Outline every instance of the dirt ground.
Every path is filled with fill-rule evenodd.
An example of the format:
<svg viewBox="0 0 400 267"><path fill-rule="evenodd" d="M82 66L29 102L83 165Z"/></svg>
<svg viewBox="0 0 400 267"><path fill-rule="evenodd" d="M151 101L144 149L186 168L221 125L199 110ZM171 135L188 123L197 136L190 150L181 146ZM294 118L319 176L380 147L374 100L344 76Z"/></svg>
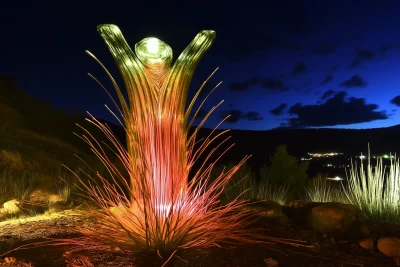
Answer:
<svg viewBox="0 0 400 267"><path fill-rule="evenodd" d="M246 266L250 267L281 266L319 266L323 267L344 266L396 266L393 260L378 252L371 253L360 247L355 241L345 240L337 240L324 236L318 235L314 232L282 225L269 219L265 219L258 222L270 236L304 241L307 247L297 247L281 244L272 245L268 247L257 245L242 245L232 249L212 248L193 252L175 260L170 266L179 267L219 267L223 266L232 267ZM31 245L50 238L65 238L78 236L77 227L84 227L89 224L93 218L83 211L75 210L69 210L52 215L0 223L0 254L25 244L32 244L24 249L16 250L0 257L0 267L24 267L79 266L86 267L93 266L97 267L114 266L132 266L143 267L160 266L164 260L142 255L130 255L125 252L103 248L99 250L82 248L78 249L70 246L37 246ZM68 259L71 265L66 264L66 259L63 255L66 251L70 251Z"/></svg>

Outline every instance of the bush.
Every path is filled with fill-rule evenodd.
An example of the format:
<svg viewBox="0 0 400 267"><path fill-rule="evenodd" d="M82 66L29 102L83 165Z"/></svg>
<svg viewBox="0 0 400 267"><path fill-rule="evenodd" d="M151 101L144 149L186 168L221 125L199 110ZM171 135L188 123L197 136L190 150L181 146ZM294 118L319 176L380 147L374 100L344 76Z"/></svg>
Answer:
<svg viewBox="0 0 400 267"><path fill-rule="evenodd" d="M296 158L288 154L286 145L282 145L277 147L275 152L271 159L271 166L265 166L260 169L260 173L261 181L265 181L278 187L284 187L289 186L289 189L296 193L300 193L307 185L307 171L309 164L308 162L301 162L300 164Z"/></svg>

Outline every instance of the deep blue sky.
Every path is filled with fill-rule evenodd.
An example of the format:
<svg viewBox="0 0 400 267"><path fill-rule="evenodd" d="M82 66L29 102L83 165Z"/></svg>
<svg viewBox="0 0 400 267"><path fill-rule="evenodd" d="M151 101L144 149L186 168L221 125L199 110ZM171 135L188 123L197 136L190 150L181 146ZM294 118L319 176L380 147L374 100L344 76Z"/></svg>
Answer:
<svg viewBox="0 0 400 267"><path fill-rule="evenodd" d="M232 117L224 126L235 129L263 130L279 127L315 127L370 128L392 126L400 123L399 107L400 101L400 0L353 0L321 1L315 0L241 1L236 5L221 1L168 1L159 4L155 1L109 1L78 2L36 1L33 5L19 1L3 3L0 19L1 34L0 49L0 72L9 73L18 79L20 87L35 96L46 99L59 108L88 110L98 117L111 119L103 105L111 103L107 95L86 73L91 73L105 83L110 91L114 90L101 69L83 50L89 50L99 58L113 73L118 80L119 75L109 52L95 29L98 24L111 23L119 26L131 46L145 37L152 36L167 42L172 48L176 57L201 29L214 29L217 33L217 39L198 67L191 87L192 91L217 67L221 67L213 78L210 85L223 81L221 86L207 103L206 108L210 108L224 98L225 103L216 111L206 126L213 127L224 114L231 113Z"/></svg>

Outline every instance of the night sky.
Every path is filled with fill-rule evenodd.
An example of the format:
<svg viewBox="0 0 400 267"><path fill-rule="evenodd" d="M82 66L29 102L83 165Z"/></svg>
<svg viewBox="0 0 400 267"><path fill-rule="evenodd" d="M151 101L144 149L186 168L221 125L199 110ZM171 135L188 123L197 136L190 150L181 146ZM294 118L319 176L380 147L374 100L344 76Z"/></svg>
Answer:
<svg viewBox="0 0 400 267"><path fill-rule="evenodd" d="M112 120L103 104L113 105L106 94L86 73L91 73L105 84L109 90L114 90L104 72L84 51L88 50L98 57L109 69L117 80L121 80L110 53L96 30L98 24L110 23L118 25L131 47L145 37L156 37L171 45L175 59L201 29L211 29L217 32L216 41L203 58L196 71L191 87L192 94L216 67L220 68L211 80L207 91L220 81L224 82L208 101L205 107L209 109L223 99L224 103L214 114L205 126L212 127L226 114L231 114L231 118L223 126L234 129L265 130L280 127L308 127L367 128L384 127L400 124L400 0L351 0L323 1L319 0L239 1L235 5L228 1L207 1L145 1L102 1L58 2L37 1L28 4L23 1L9 1L1 5L0 73L7 73L17 78L20 87L35 96L49 101L59 108L88 110L97 117Z"/></svg>

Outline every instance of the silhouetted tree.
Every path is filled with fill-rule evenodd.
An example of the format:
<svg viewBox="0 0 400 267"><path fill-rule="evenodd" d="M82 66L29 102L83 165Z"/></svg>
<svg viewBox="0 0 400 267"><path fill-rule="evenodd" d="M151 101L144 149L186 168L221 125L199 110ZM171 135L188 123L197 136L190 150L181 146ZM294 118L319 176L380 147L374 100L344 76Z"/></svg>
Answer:
<svg viewBox="0 0 400 267"><path fill-rule="evenodd" d="M300 164L296 158L288 154L286 145L281 145L276 148L276 150L271 159L271 165L269 166L264 165L260 170L260 179L267 179L269 182L278 186L284 186L289 184L290 189L297 193L299 193L307 184L307 170L309 166L309 162L301 162Z"/></svg>

